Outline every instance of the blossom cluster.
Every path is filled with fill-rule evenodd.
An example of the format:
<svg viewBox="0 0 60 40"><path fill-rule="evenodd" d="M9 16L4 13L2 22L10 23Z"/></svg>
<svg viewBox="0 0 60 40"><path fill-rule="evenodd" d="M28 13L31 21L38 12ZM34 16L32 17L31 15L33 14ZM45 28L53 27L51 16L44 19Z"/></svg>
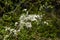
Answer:
<svg viewBox="0 0 60 40"><path fill-rule="evenodd" d="M16 30L17 29L12 29L9 27L5 27L5 31L9 31L10 33L6 35L5 35L3 40L7 40L5 39L7 38L13 33L15 35L17 35L18 32L20 32L20 29Z"/></svg>
<svg viewBox="0 0 60 40"><path fill-rule="evenodd" d="M31 22L34 21L38 21L38 19L41 20L44 15L45 14L41 15L32 14L28 15L22 14L19 19L20 21L20 28L24 28L22 27L25 26L28 28L31 28L32 26Z"/></svg>
<svg viewBox="0 0 60 40"><path fill-rule="evenodd" d="M10 31L9 35L5 35L4 40L9 37L10 34L14 33L14 35L17 35L18 31L19 33L21 29L25 26L27 28L31 28L32 26L31 22L34 21L38 22L36 21L41 20L44 15L45 14L41 15L31 14L29 15L28 16L28 12L27 9L22 10L27 12L27 14L26 12L27 15L24 14L22 14L19 18L19 23L17 22L15 22L15 27L18 27L17 31L16 29L12 29L9 27L5 27L6 32L7 31ZM44 21L44 23L45 23L45 22Z"/></svg>
<svg viewBox="0 0 60 40"><path fill-rule="evenodd" d="M18 30L14 29L12 29L9 27L5 27L6 29L4 30L9 31L10 31L11 34L13 32L16 36L18 31L19 32L20 32L19 28Z"/></svg>

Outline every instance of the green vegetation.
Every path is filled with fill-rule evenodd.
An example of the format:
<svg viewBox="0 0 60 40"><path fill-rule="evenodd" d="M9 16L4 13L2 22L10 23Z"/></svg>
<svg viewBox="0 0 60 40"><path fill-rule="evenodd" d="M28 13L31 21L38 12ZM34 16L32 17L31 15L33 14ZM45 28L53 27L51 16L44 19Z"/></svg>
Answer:
<svg viewBox="0 0 60 40"><path fill-rule="evenodd" d="M54 40L60 40L60 0L0 0L0 40L51 40L49 39Z"/></svg>

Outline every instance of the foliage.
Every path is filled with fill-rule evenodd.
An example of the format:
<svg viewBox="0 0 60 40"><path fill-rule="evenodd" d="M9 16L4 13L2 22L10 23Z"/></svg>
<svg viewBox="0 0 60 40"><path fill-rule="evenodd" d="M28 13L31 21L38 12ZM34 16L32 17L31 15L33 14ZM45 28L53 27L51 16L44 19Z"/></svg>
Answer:
<svg viewBox="0 0 60 40"><path fill-rule="evenodd" d="M32 0L34 1L30 0L0 0L0 40L51 40L49 39L54 40L59 40L60 36L60 13L59 15L60 11L60 0Z"/></svg>

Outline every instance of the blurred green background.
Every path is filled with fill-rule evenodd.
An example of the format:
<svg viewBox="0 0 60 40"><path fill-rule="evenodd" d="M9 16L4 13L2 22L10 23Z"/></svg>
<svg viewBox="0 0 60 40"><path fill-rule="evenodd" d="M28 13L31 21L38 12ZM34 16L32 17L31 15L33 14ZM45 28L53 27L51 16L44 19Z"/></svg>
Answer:
<svg viewBox="0 0 60 40"><path fill-rule="evenodd" d="M60 40L60 0L0 0L0 40ZM42 15L45 14L42 18L41 21L39 19L37 23L36 21L33 21L31 23L32 24L32 27L31 28L27 28L24 26L24 28L20 30L20 32L17 33L18 35L15 35L12 33L9 35L10 31L8 30L8 31L5 31L5 27L10 27L11 29L17 29L18 26L19 26L19 24L17 26L15 26L15 22L18 22L19 23L20 20L19 20L20 17L23 14L25 15L27 12L28 11L28 15L34 14L33 15L36 14L36 15ZM9 37L5 38L6 35L9 35ZM23 11L24 9L27 9L27 11ZM46 23L47 22L47 23ZM5 38L5 39L4 38Z"/></svg>

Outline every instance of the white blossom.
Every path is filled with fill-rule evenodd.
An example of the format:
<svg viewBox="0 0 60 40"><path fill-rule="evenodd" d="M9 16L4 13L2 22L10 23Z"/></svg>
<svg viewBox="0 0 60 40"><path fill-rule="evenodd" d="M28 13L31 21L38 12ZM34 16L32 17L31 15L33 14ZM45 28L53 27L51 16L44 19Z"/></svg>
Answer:
<svg viewBox="0 0 60 40"><path fill-rule="evenodd" d="M48 25L48 22L44 21L45 22L43 23Z"/></svg>
<svg viewBox="0 0 60 40"><path fill-rule="evenodd" d="M17 32L15 32L14 35L17 35Z"/></svg>
<svg viewBox="0 0 60 40"><path fill-rule="evenodd" d="M9 30L10 30L10 27L6 28Z"/></svg>
<svg viewBox="0 0 60 40"><path fill-rule="evenodd" d="M27 20L36 21L37 19L35 18L42 18L38 15L30 15L24 16L26 15L21 15L20 20L25 21L23 20Z"/></svg>
<svg viewBox="0 0 60 40"><path fill-rule="evenodd" d="M17 26L18 22L15 22L15 26Z"/></svg>
<svg viewBox="0 0 60 40"><path fill-rule="evenodd" d="M13 32L16 36L17 34L17 30L14 30Z"/></svg>
<svg viewBox="0 0 60 40"><path fill-rule="evenodd" d="M28 18L29 20L34 21L35 21L37 16L35 15L29 15Z"/></svg>
<svg viewBox="0 0 60 40"><path fill-rule="evenodd" d="M14 29L10 29L11 33Z"/></svg>
<svg viewBox="0 0 60 40"><path fill-rule="evenodd" d="M20 32L20 28L19 30L16 31Z"/></svg>
<svg viewBox="0 0 60 40"><path fill-rule="evenodd" d="M18 31L15 30L12 32L16 33Z"/></svg>
<svg viewBox="0 0 60 40"><path fill-rule="evenodd" d="M41 20L43 16L44 15L39 16L41 15L35 15L37 14L32 15L34 14L29 15L25 15L23 13L20 17L20 27L23 27L25 25L27 27L32 27L32 26L31 22L27 22L28 20L33 21L37 21L37 19Z"/></svg>
<svg viewBox="0 0 60 40"><path fill-rule="evenodd" d="M27 9L23 9L23 11L27 11Z"/></svg>
<svg viewBox="0 0 60 40"><path fill-rule="evenodd" d="M31 22L28 22L25 24L27 28L31 28L32 27Z"/></svg>
<svg viewBox="0 0 60 40"><path fill-rule="evenodd" d="M26 16L23 14L22 14L19 19L23 21Z"/></svg>

